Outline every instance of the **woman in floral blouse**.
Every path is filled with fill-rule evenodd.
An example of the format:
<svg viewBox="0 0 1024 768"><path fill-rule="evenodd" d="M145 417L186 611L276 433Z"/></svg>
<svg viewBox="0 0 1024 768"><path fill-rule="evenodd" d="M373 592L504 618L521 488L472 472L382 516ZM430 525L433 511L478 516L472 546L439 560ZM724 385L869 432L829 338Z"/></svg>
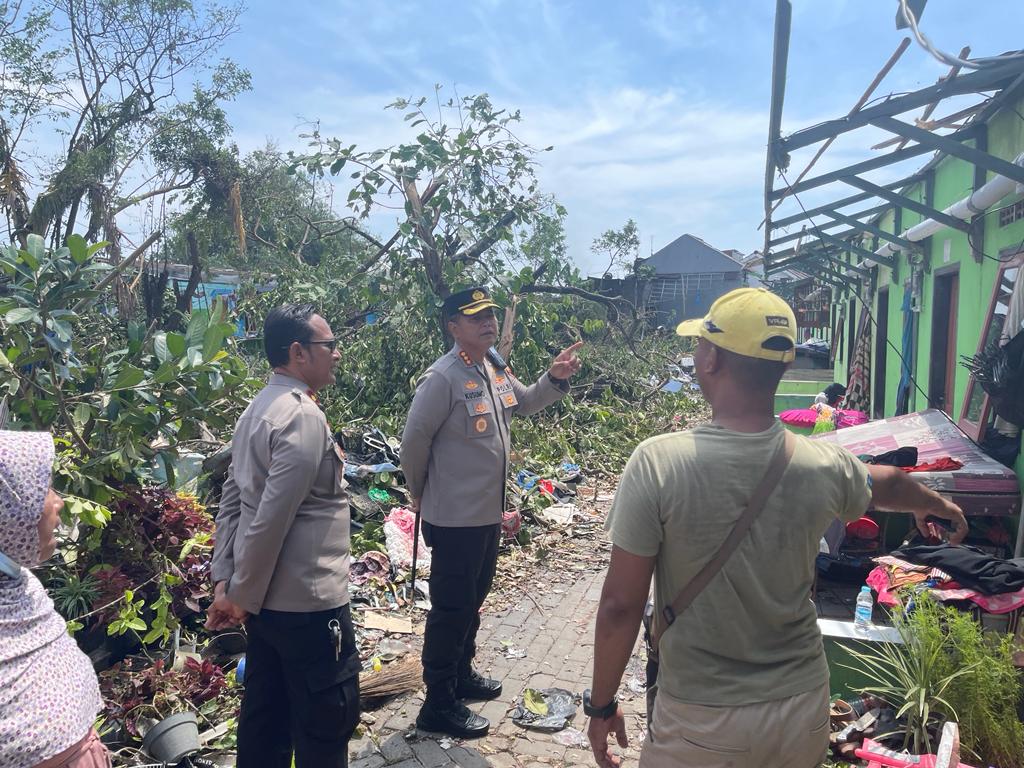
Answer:
<svg viewBox="0 0 1024 768"><path fill-rule="evenodd" d="M52 556L56 547L55 531L63 501L50 487L54 448L52 437L47 433L0 431L0 764L6 768L109 768L111 758L92 727L102 705L96 676L87 656L78 648L38 579L29 570Z"/></svg>

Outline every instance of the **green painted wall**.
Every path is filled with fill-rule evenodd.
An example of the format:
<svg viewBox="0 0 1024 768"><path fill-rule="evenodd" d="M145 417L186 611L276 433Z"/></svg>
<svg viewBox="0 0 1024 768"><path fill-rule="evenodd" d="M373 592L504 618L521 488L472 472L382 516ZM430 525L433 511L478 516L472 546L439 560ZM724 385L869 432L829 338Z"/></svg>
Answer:
<svg viewBox="0 0 1024 768"><path fill-rule="evenodd" d="M929 264L923 277L912 370L921 390L928 394L936 277L955 271L958 275L958 295L956 305L955 366L952 413L954 419L959 420L969 381L969 372L958 362L963 355L974 355L989 307L999 263L995 260L1003 250L1018 251L1024 248L1024 219L1000 228L997 210L1020 199L1021 195L1011 194L995 205L984 218L983 250L992 258L974 259L966 234L945 228L924 243ZM906 255L899 254L895 276L892 270L883 266L878 269L877 288L888 288L888 339L891 344L887 350L884 416L895 415L901 362L895 350L901 350L903 325L902 302L912 273ZM933 167L933 207L941 210L969 194L974 189L974 167L958 158L946 157ZM988 152L1011 161L1024 151L1024 98L1002 111L988 125ZM846 382L848 377L848 347L852 340L847 338L841 355L836 354L835 381ZM921 182L903 192L911 198L925 203L927 195L926 182ZM913 388L909 410L920 410L929 406L925 395ZM917 223L924 217L911 211L902 210L902 230ZM889 210L876 222L884 230L894 232L894 212ZM1018 476L1024 483L1024 459L1023 455L1015 466ZM878 352L872 329L872 361L878 361ZM877 319L879 295L876 291L871 310ZM848 314L843 325L848 330ZM872 393L875 374L872 370Z"/></svg>

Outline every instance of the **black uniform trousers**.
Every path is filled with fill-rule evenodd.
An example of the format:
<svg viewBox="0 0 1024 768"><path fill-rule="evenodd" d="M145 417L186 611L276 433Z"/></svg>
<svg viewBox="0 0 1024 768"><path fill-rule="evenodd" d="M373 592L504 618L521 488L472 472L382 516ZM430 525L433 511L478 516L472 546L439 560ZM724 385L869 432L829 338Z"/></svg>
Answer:
<svg viewBox="0 0 1024 768"><path fill-rule="evenodd" d="M501 524L473 527L443 527L422 522L424 541L431 547L431 569L429 580L431 607L427 617L422 658L424 680L429 689L467 675L476 652L476 635L480 625L480 610L491 588L495 574L501 531Z"/></svg>
<svg viewBox="0 0 1024 768"><path fill-rule="evenodd" d="M359 721L359 696L358 677L360 662L348 604L335 609L305 613L264 610L248 619L246 625L248 640L242 705L238 723L237 768L291 768L293 751L296 768L346 768L348 761L348 743ZM329 624L333 618L339 622L342 634L341 652L336 659L335 645Z"/></svg>

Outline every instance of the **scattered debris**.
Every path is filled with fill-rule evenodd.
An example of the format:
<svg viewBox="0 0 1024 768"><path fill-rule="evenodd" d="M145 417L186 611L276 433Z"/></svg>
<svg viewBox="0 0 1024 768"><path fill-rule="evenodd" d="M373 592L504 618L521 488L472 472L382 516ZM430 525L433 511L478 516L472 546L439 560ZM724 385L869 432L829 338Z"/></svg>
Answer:
<svg viewBox="0 0 1024 768"><path fill-rule="evenodd" d="M407 616L395 616L379 612L367 611L362 614L363 622L363 627L367 629L378 629L388 632L400 634L411 634L414 632L412 618Z"/></svg>
<svg viewBox="0 0 1024 768"><path fill-rule="evenodd" d="M417 690L422 685L422 667L419 657L414 654L393 663L385 666L379 671L373 671L360 675L360 697L362 701L373 701Z"/></svg>
<svg viewBox="0 0 1024 768"><path fill-rule="evenodd" d="M561 745L569 747L585 748L589 748L590 745L586 735L582 731L568 727L553 734L553 740Z"/></svg>
<svg viewBox="0 0 1024 768"><path fill-rule="evenodd" d="M413 530L415 526L415 514L410 510L404 507L396 507L385 517L384 530L387 549L392 563L397 569L404 570L411 569L413 546ZM430 565L430 551L427 547L420 532L419 548L417 555L417 568L418 576L425 576L429 573Z"/></svg>
<svg viewBox="0 0 1024 768"><path fill-rule="evenodd" d="M518 701L512 715L512 721L523 728L547 732L555 732L566 728L575 716L577 707L577 695L563 689L555 688L537 689L527 688Z"/></svg>

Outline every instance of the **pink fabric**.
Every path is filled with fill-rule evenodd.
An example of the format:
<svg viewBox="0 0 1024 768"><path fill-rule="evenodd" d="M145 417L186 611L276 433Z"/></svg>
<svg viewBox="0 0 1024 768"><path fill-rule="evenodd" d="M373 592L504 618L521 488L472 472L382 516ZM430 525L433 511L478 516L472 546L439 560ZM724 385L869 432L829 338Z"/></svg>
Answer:
<svg viewBox="0 0 1024 768"><path fill-rule="evenodd" d="M22 567L16 577L0 573L0 764L6 768L30 768L78 743L89 731L102 705L97 680L90 662L67 633L64 620L57 614L40 581L26 569L39 563L38 523L49 484L54 451L51 435L42 433L0 431L0 550Z"/></svg>
<svg viewBox="0 0 1024 768"><path fill-rule="evenodd" d="M929 591L932 596L941 601L971 600L989 614L1002 614L1011 612L1024 606L1024 588L1018 591L986 596L972 590L960 588L956 589L939 589L935 588Z"/></svg>
<svg viewBox="0 0 1024 768"><path fill-rule="evenodd" d="M111 764L110 753L103 744L95 730L90 729L89 733L79 742L58 755L39 764L34 768L110 768Z"/></svg>
<svg viewBox="0 0 1024 768"><path fill-rule="evenodd" d="M932 568L928 578L945 581L940 586L929 589L929 594L936 599L942 601L953 601L970 600L989 614L1005 614L1024 607L1024 589L997 595L984 595L973 590L963 588L949 579L948 574ZM890 607L900 606L900 602L890 587L889 568L884 565L879 565L870 572L866 579L866 584L876 592L878 603ZM875 558L876 563L885 560L897 560L895 557Z"/></svg>
<svg viewBox="0 0 1024 768"><path fill-rule="evenodd" d="M786 410L779 414L779 419L785 424L801 427L812 428L818 416L818 412L811 408ZM868 418L865 413L853 410L837 409L839 414L838 429L859 425L867 422Z"/></svg>
<svg viewBox="0 0 1024 768"><path fill-rule="evenodd" d="M899 602L889 588L889 576L886 568L882 566L876 566L869 574L866 579L866 584L872 588L877 594L877 603L891 607L898 606Z"/></svg>
<svg viewBox="0 0 1024 768"><path fill-rule="evenodd" d="M415 525L415 514L410 510L404 507L394 507L386 517L384 521L393 523L400 531L408 536L411 542L413 528Z"/></svg>

